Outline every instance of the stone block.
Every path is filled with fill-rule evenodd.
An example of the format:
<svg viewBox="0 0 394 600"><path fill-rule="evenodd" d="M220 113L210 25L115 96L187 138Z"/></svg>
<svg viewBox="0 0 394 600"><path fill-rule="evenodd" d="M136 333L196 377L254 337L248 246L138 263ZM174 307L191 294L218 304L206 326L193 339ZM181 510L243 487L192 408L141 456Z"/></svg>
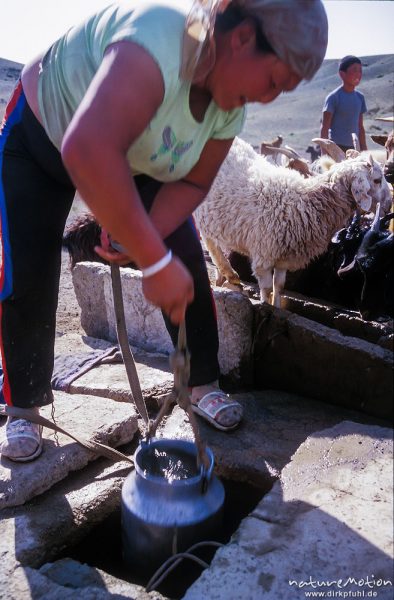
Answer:
<svg viewBox="0 0 394 600"><path fill-rule="evenodd" d="M109 327L105 297L105 274L109 272L109 268L99 263L84 263L82 268L79 263L72 272L72 276L76 297L81 308L81 325L88 335L94 338L110 339L109 334Z"/></svg>
<svg viewBox="0 0 394 600"><path fill-rule="evenodd" d="M248 379L250 371L250 356L252 341L253 310L250 301L240 293L216 288L213 293L217 311L220 348L219 349L219 362L222 374L235 379ZM106 266L86 262L77 264L73 272L73 281L78 302L81 308L81 323L87 334L94 337L102 337L113 342L117 340L113 305L110 269ZM173 348L171 340L165 326L160 310L146 301L142 292L142 281L140 272L129 268L121 269L121 274L127 331L130 343L147 351L170 353Z"/></svg>
<svg viewBox="0 0 394 600"><path fill-rule="evenodd" d="M52 430L44 429L44 445L43 452L39 459L30 463L15 463L1 456L0 465L0 508L20 505L47 490L65 477L71 472L85 467L89 462L98 456L63 434L56 434ZM125 444L133 438L138 429L137 413L132 405L115 402L107 399L83 395L70 395L55 391L55 420L58 425L79 437L99 442L114 447ZM51 406L42 408L41 414L51 421ZM5 428L5 419L1 426Z"/></svg>
<svg viewBox="0 0 394 600"><path fill-rule="evenodd" d="M132 465L126 461L114 462L102 458L87 465L84 469L74 472L38 497L34 498L23 506L3 509L1 513L0 526L0 553L2 560L0 567L0 581L9 581L15 569L20 565L27 567L39 567L44 563L56 559L66 547L71 547L78 542L106 518L119 508L121 490L124 479L130 472ZM130 457L130 450L125 453Z"/></svg>
<svg viewBox="0 0 394 600"><path fill-rule="evenodd" d="M380 600L391 600L393 596L392 557L393 504L392 429L343 422L335 427L312 434L300 447L282 473L280 479L254 510L241 524L230 544L218 550L211 565L185 594L184 600L199 600L204 597L219 600L252 600L305 599L307 592L312 598L315 591L325 591L325 597L374 597Z"/></svg>
<svg viewBox="0 0 394 600"><path fill-rule="evenodd" d="M292 313L263 304L256 303L254 307L256 318L256 330L254 348L255 381L254 386L261 389L274 388L288 391L348 408L355 409L391 422L393 414L393 352L380 346L355 337L347 336L333 329Z"/></svg>
<svg viewBox="0 0 394 600"><path fill-rule="evenodd" d="M132 402L133 400L126 369L120 356L107 358L74 379L71 383L68 392L74 394L87 394L93 396L104 397L119 401ZM144 400L148 403L151 398L156 399L171 391L173 384L173 375L170 369L168 355L160 353L149 353L133 347L132 351ZM105 351L118 346L108 341L72 333L68 333L56 338L55 349L56 359L67 358L70 354L79 356L81 362L85 354L89 356L93 352L99 350ZM60 359L60 364L64 364Z"/></svg>

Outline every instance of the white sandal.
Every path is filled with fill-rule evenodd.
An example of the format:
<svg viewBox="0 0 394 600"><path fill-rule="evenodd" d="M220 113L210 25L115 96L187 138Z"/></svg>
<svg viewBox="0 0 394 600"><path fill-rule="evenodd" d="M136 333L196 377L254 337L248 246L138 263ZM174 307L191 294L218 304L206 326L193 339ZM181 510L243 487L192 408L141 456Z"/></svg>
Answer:
<svg viewBox="0 0 394 600"><path fill-rule="evenodd" d="M42 426L36 424L24 419L12 417L8 417L6 425L5 438L1 445L0 450L1 455L15 462L27 462L35 459L41 454L43 445L42 440Z"/></svg>
<svg viewBox="0 0 394 600"><path fill-rule="evenodd" d="M240 423L243 413L243 409L239 402L230 400L230 399L225 393L220 390L209 393L203 396L196 404L192 404L193 411L210 423L216 428L223 431L227 431L235 429ZM221 423L217 420L221 416Z"/></svg>

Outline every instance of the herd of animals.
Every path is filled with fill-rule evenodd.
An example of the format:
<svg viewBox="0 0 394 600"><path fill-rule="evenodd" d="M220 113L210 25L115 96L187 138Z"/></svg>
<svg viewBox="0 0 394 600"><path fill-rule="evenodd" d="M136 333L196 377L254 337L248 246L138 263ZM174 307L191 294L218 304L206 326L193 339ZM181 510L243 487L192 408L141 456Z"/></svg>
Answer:
<svg viewBox="0 0 394 600"><path fill-rule="evenodd" d="M345 153L329 140L315 139L324 152L309 163L288 147L281 148L282 138L261 145L260 152L243 140L236 138L204 202L194 213L197 227L218 273L217 284L242 287L241 281L257 280L261 300L279 307L284 286L289 289L358 311L365 320L386 319L393 316L394 282L393 255L394 237L390 229L394 213L390 212L393 200L391 187L394 183L394 135L392 131L384 140L381 135L373 140L385 146L385 155L374 157L375 151L361 153L356 149ZM64 245L70 253L72 265L82 260L101 261L92 248L99 243L100 228L91 215L85 215L69 227L64 238ZM307 152L317 149L311 146Z"/></svg>

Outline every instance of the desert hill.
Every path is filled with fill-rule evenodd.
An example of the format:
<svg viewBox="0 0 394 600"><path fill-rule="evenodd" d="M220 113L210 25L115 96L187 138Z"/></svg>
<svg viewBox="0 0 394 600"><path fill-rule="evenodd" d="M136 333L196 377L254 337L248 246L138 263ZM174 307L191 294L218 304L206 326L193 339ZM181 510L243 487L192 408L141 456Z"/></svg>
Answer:
<svg viewBox="0 0 394 600"><path fill-rule="evenodd" d="M264 106L256 104L249 105L246 123L242 136L246 140L255 145L259 145L262 140L271 140L281 133L285 143L296 149L300 154L309 158L305 151L312 138L319 137L321 112L325 96L341 83L337 71L338 61L329 59L324 61L317 74L311 82L303 83L292 93L284 94L273 103ZM358 89L365 94L368 111L365 117L365 126L367 134L367 141L370 148L377 147L368 137L369 134L388 133L391 125L377 120L376 117L391 116L394 111L394 54L362 57L363 69L363 78ZM3 115L7 101L23 65L0 58L0 120Z"/></svg>
<svg viewBox="0 0 394 600"><path fill-rule="evenodd" d="M0 121L2 119L6 104L21 70L23 66L22 64L0 58Z"/></svg>

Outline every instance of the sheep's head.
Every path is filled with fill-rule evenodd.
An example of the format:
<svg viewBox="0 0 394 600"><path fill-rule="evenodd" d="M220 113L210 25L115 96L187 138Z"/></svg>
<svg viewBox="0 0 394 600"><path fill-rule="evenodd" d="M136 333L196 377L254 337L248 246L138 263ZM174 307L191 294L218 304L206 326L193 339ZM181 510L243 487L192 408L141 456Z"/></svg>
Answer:
<svg viewBox="0 0 394 600"><path fill-rule="evenodd" d="M358 207L364 212L375 211L377 203L380 203L383 215L390 210L391 202L391 196L388 184L384 178L382 168L371 156L367 159L360 157L347 160L334 166L334 181L345 183L347 180L347 185Z"/></svg>
<svg viewBox="0 0 394 600"><path fill-rule="evenodd" d="M386 180L390 183L394 185L394 131L391 131L387 138L385 145L387 157L386 158L386 163L384 168L384 172Z"/></svg>
<svg viewBox="0 0 394 600"><path fill-rule="evenodd" d="M377 203L381 204L382 214L386 214L390 210L391 202L391 194L387 183L384 178L382 168L376 160L370 155L367 161L354 159L354 165L360 165L355 169L355 174L352 178L351 188L353 196L361 209L366 212L371 211L375 212Z"/></svg>

